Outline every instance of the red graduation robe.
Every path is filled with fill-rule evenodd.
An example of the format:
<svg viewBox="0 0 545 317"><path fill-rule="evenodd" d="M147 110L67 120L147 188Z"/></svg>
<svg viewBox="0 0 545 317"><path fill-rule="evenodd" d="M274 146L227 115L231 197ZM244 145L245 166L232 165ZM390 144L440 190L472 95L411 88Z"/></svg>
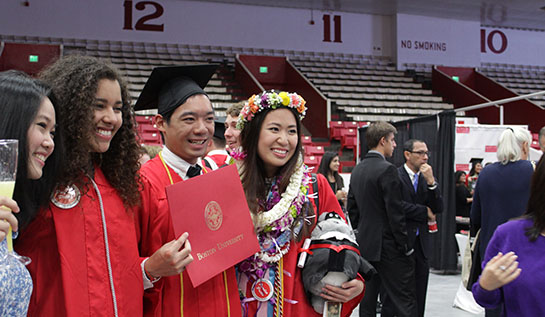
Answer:
<svg viewBox="0 0 545 317"><path fill-rule="evenodd" d="M25 230L17 242L16 249L19 254L29 256L33 261L27 266L33 279L34 287L27 316L114 316L113 296L110 285L106 256L106 248L98 196L91 183L88 192L81 195L81 199L77 205L69 209L62 209L50 203L49 207L40 211L36 218ZM117 192L108 182L100 169L96 168L94 179L99 189L103 203L107 227L108 242L115 293L119 316L142 316L143 282L134 224L133 211L125 208Z"/></svg>
<svg viewBox="0 0 545 317"><path fill-rule="evenodd" d="M283 316L323 316L315 312L307 298L303 285L301 269L297 267L297 262L299 253L298 250L301 249L304 239L297 243L292 242L288 253L283 256L283 265L284 271L290 274L284 274L284 298L289 301L284 301ZM320 174L316 174L318 183L319 209L317 217L322 213L327 212L337 212L344 220L345 218L336 197L324 176ZM342 305L341 316L349 316L353 310L360 302L363 297L363 292L350 301ZM247 316L255 316L258 308L259 302L255 301L247 302ZM251 288L252 283L248 282L246 285L246 298L252 298ZM313 191L312 184L309 189L310 195ZM314 199L310 199L315 211ZM363 281L362 277L358 275L358 279ZM266 308L265 302L260 306ZM261 314L256 315L261 317Z"/></svg>
<svg viewBox="0 0 545 317"><path fill-rule="evenodd" d="M223 273L218 275L196 288L193 287L186 272L182 272L183 288L180 276L163 277L160 281L156 283L154 288L146 291L144 308L146 316L183 316L192 316L241 316L241 309L234 268L230 268ZM175 236L165 191L165 187L172 184L160 156L156 156L141 168L141 174L146 187L150 187L143 191L143 205L138 217L136 225L140 248L142 256L149 256L166 243L173 240ZM167 167L174 184L184 180L171 168Z"/></svg>
<svg viewBox="0 0 545 317"><path fill-rule="evenodd" d="M211 160L216 164L217 168L224 166L229 164L229 160L231 159L226 150L214 150L209 153L203 160L204 165L207 160ZM213 167L212 165L212 169L216 169Z"/></svg>

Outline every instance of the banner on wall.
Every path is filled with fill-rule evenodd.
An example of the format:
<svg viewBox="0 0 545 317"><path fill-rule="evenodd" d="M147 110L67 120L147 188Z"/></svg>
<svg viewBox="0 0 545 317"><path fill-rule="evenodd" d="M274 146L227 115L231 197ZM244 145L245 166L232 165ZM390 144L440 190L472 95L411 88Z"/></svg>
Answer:
<svg viewBox="0 0 545 317"><path fill-rule="evenodd" d="M545 60L542 53L545 49L545 32L541 31L520 30L501 28L496 28L482 27L480 31L480 49L482 62L540 66L545 66Z"/></svg>
<svg viewBox="0 0 545 317"><path fill-rule="evenodd" d="M104 40L227 46L252 48L345 53L388 56L392 55L392 17L329 11L320 12L301 9L233 4L212 2L155 0L151 1L126 0L122 1L100 0L91 1L81 0L50 0L46 1L32 1L27 7L20 1L0 1L0 33L6 35L15 35Z"/></svg>
<svg viewBox="0 0 545 317"><path fill-rule="evenodd" d="M466 21L432 17L419 16L403 14L397 14L396 26L397 38L397 64L399 69L406 69L405 64L410 63L416 63L433 65L454 66L476 67L480 65L479 47L479 34L480 22L476 21Z"/></svg>

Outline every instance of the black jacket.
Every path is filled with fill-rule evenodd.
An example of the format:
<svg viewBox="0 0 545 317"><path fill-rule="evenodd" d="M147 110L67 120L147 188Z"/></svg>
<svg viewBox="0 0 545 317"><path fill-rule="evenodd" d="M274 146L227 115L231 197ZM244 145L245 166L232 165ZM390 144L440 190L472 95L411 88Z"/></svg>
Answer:
<svg viewBox="0 0 545 317"><path fill-rule="evenodd" d="M356 239L360 247L361 254L367 261L379 261L384 248L388 248L389 254L399 251L406 255L409 251L405 216L402 205L399 175L395 166L388 162L378 153L370 152L365 156L364 160L357 165L352 172L348 197L347 207L352 223L357 229Z"/></svg>
<svg viewBox="0 0 545 317"><path fill-rule="evenodd" d="M426 258L429 250L427 207L431 209L434 214L442 213L443 209L443 205L442 198L439 186L432 190L429 189L423 176L420 173L418 183L417 192L415 193L413 185L408 174L403 165L398 168L398 172L401 183L402 206L407 222L407 230L409 245L410 248L414 248L414 244L416 240L416 233L419 232L421 246Z"/></svg>

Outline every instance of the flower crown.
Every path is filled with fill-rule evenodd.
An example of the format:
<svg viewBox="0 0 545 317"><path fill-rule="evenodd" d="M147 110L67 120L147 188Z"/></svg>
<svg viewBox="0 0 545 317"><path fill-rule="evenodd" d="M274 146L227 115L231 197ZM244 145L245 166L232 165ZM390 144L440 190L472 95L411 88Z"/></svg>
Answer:
<svg viewBox="0 0 545 317"><path fill-rule="evenodd" d="M248 101L244 106L241 111L237 121L237 129L242 130L246 122L248 122L252 120L256 114L265 109L269 108L276 109L280 107L286 107L296 109L299 115L299 120L301 120L305 117L306 111L306 102L301 96L296 93L288 93L284 91L278 93L273 90L267 91L257 95L254 95L248 99Z"/></svg>

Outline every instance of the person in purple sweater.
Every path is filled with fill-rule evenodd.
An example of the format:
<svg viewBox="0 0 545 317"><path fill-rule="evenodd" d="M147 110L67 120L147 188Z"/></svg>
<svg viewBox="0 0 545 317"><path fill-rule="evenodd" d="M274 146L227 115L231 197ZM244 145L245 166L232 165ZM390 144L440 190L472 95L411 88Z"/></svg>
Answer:
<svg viewBox="0 0 545 317"><path fill-rule="evenodd" d="M503 305L503 316L545 316L545 194L545 156L541 157L531 181L530 195L526 211L523 216L499 226L492 237L486 250L484 261L484 269L478 281L473 285L472 290L475 299L478 303L486 308L492 308Z"/></svg>

